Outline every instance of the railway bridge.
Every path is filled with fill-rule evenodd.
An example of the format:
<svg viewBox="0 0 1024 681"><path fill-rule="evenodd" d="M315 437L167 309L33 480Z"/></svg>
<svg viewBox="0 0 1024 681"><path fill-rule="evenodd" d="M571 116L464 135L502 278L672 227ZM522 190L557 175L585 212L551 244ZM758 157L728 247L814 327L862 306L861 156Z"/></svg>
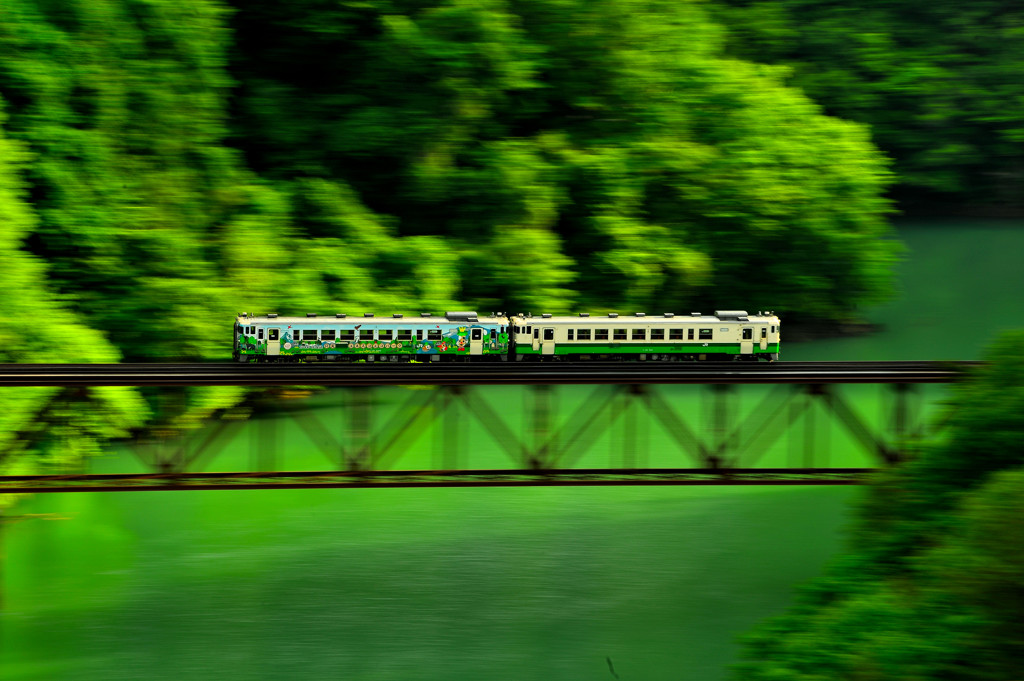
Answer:
<svg viewBox="0 0 1024 681"><path fill-rule="evenodd" d="M863 483L873 471L905 461L927 430L942 423L923 414L926 385L958 382L977 362L801 362L755 363L553 362L531 363L240 365L234 364L0 365L0 387L61 386L66 399L88 400L89 389L98 386L252 386L268 388L236 408L222 411L205 428L189 433L153 430L124 445L132 457L122 470L109 470L109 461L86 461L84 469L55 471L50 474L0 476L0 493L228 489L441 487L585 485L839 485ZM866 465L837 468L828 464L854 452ZM320 395L310 388L338 388Z"/></svg>

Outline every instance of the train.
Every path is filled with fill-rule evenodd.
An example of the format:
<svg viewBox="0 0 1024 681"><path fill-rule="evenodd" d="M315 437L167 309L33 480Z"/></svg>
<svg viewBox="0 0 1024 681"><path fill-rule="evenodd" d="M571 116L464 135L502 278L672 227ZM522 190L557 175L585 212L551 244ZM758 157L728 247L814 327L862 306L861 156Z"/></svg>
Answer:
<svg viewBox="0 0 1024 681"><path fill-rule="evenodd" d="M379 318L370 312L357 317L342 313L327 317L308 312L304 317L243 313L235 318L232 360L239 362L378 362L618 360L647 361L778 360L780 351L780 318L771 312L751 314L741 310L720 310L709 316L700 313L648 315L644 313L566 316L494 313L482 315L469 311L448 311L443 316L425 312L416 317L397 314Z"/></svg>

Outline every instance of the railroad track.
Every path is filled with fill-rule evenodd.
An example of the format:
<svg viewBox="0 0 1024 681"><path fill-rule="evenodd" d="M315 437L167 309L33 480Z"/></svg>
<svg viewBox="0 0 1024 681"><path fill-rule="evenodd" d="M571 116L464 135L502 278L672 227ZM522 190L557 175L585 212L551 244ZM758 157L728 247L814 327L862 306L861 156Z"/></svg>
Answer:
<svg viewBox="0 0 1024 681"><path fill-rule="evenodd" d="M958 361L821 362L781 362L770 363L722 362L582 362L420 363L298 364L241 365L236 363L58 364L0 364L0 386L253 386L309 385L314 386L461 385L612 384L702 384L715 383L748 384L785 383L810 384L841 383L946 383L958 381L982 362Z"/></svg>

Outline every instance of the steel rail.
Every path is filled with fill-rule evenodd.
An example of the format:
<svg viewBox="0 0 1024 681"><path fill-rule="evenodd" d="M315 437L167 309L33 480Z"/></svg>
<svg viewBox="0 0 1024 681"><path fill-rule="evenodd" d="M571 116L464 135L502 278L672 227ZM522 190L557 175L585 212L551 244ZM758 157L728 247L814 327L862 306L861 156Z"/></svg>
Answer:
<svg viewBox="0 0 1024 681"><path fill-rule="evenodd" d="M958 381L982 362L952 361L844 362L781 362L760 364L741 362L552 362L451 363L437 364L396 363L337 364L333 363L250 365L227 363L159 364L0 364L0 387L55 386L298 386L474 385L597 384L755 384L778 383L809 384L844 383L946 383Z"/></svg>
<svg viewBox="0 0 1024 681"><path fill-rule="evenodd" d="M0 480L0 494L9 493L157 491L340 488L352 489L438 487L626 486L707 485L842 485L863 484L876 469L864 468L757 468L735 469L683 468L656 468L652 469L568 469L548 470L526 469L357 471L317 471L129 474L39 475L3 476Z"/></svg>

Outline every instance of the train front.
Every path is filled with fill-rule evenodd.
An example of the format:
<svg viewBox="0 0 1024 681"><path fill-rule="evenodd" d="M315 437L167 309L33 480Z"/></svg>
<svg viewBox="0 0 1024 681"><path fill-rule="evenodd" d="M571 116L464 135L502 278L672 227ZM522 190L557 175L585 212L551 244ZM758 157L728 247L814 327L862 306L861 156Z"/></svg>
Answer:
<svg viewBox="0 0 1024 681"><path fill-rule="evenodd" d="M768 361L775 361L779 360L781 349L781 321L778 316L770 312L766 312L765 315L769 325L769 332L766 339L766 348L764 342L761 347L768 350Z"/></svg>

